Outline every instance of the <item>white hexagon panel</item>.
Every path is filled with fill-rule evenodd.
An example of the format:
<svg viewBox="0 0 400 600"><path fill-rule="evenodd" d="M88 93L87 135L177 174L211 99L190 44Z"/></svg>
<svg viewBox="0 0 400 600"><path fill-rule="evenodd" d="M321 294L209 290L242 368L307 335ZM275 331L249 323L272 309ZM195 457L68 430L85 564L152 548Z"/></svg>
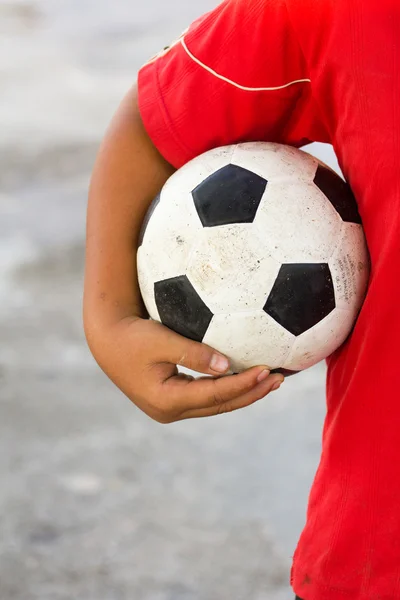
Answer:
<svg viewBox="0 0 400 600"><path fill-rule="evenodd" d="M154 269L152 267L152 262L148 260L148 256L143 251L142 246L138 250L137 258L138 268L138 280L143 301L146 307L148 313L153 320L161 321L161 320L156 303L154 291L154 283L158 280L158 276L154 273Z"/></svg>
<svg viewBox="0 0 400 600"><path fill-rule="evenodd" d="M361 226L353 223L343 223L341 238L329 262L335 289L335 297L337 307L349 310L354 317L359 311L363 302L368 285L370 264L368 251L363 230Z"/></svg>
<svg viewBox="0 0 400 600"><path fill-rule="evenodd" d="M328 316L304 333L297 337L288 356L283 364L283 368L292 371L300 371L308 368L316 364L334 352L347 338L354 324L354 315L349 311L335 308Z"/></svg>
<svg viewBox="0 0 400 600"><path fill-rule="evenodd" d="M263 311L234 313L215 315L208 328L203 341L229 357L231 361L231 368L233 372L238 372L256 365L264 365L272 369L280 368L289 354L295 340L295 337L279 325Z"/></svg>
<svg viewBox="0 0 400 600"><path fill-rule="evenodd" d="M248 143L240 144L236 146L231 160L232 164L238 165L251 171L266 179L270 182L277 182L291 180L297 183L299 181L312 182L315 176L319 163L317 159L305 152L292 147L274 143L252 142Z"/></svg>
<svg viewBox="0 0 400 600"><path fill-rule="evenodd" d="M192 197L188 195L179 197L169 196L168 201L154 202L154 209L144 226L145 232L140 245L138 254L139 266L142 255L147 255L147 268L151 269L155 280L171 277L185 273L188 260L194 244L201 235L203 228L193 204Z"/></svg>
<svg viewBox="0 0 400 600"><path fill-rule="evenodd" d="M203 229L202 235L194 246L186 272L189 280L214 314L235 311L255 309L262 309L278 274L280 266L275 260L271 258L259 233L252 224L236 224Z"/></svg>
<svg viewBox="0 0 400 600"><path fill-rule="evenodd" d="M338 213L329 201L312 182L282 183L269 182L266 192L261 202L254 222L262 234L273 257L278 261L284 263L300 262L309 263L327 262L332 253L340 235L342 221Z"/></svg>

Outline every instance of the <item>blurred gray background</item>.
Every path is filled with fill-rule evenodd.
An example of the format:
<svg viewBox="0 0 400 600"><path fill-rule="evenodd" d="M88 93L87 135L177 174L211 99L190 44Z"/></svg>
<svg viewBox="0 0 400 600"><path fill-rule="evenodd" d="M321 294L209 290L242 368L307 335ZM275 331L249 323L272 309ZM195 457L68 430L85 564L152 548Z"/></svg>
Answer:
<svg viewBox="0 0 400 600"><path fill-rule="evenodd" d="M135 79L139 66L179 34L192 19L215 5L215 0L146 0L0 0L0 563L0 600L290 600L293 596L288 585L291 557L305 518L307 495L318 462L324 408L324 364L287 381L279 392L245 410L222 417L163 426L149 420L125 399L98 369L86 348L81 323L81 308L86 192L97 145L119 101ZM309 149L335 167L332 149L315 145Z"/></svg>

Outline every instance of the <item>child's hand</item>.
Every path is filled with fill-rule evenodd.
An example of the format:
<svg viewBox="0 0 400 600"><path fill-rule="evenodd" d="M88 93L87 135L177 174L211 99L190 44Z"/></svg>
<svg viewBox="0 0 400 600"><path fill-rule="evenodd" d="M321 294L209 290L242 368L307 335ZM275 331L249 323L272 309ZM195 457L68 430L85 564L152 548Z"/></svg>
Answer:
<svg viewBox="0 0 400 600"><path fill-rule="evenodd" d="M283 381L282 375L270 375L263 366L253 368L239 375L219 376L230 370L227 359L214 351L209 346L188 340L156 322L138 318L126 318L104 331L98 331L90 341L93 353L102 368L120 389L141 409L150 417L161 423L169 423L189 418L210 416L233 411L247 406L264 397ZM203 377L198 379L178 373L177 364L215 377Z"/></svg>

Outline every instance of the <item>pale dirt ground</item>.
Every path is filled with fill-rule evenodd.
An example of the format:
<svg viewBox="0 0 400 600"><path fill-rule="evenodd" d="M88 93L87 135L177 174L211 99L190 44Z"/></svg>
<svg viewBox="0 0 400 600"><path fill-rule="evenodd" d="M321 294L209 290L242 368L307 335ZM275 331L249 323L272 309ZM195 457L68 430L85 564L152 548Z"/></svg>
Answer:
<svg viewBox="0 0 400 600"><path fill-rule="evenodd" d="M288 584L291 554L304 521L307 495L318 459L324 406L324 369L323 365L287 381L279 393L242 412L218 418L163 426L154 423L129 404L97 368L86 349L81 324L81 308L85 199L88 179L96 148L109 118L142 62L176 36L193 17L214 5L210 0L193 5L183 0L165 3L161 0L137 1L44 0L0 2L0 260L0 600L291 600ZM335 164L330 150L314 148L325 161Z"/></svg>

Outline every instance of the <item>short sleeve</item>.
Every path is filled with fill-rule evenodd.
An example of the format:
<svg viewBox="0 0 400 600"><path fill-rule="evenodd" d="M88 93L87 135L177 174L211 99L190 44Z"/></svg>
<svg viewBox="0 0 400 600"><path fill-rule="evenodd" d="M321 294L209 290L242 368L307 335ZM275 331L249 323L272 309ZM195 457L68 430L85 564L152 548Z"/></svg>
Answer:
<svg viewBox="0 0 400 600"><path fill-rule="evenodd" d="M168 162L178 168L196 156L212 148L245 141L269 141L300 146L312 141L320 141L318 116L312 94L307 64L295 35L284 0L225 0L222 4L193 23L177 42L162 52L140 70L138 78L139 107L145 128L155 145Z"/></svg>

